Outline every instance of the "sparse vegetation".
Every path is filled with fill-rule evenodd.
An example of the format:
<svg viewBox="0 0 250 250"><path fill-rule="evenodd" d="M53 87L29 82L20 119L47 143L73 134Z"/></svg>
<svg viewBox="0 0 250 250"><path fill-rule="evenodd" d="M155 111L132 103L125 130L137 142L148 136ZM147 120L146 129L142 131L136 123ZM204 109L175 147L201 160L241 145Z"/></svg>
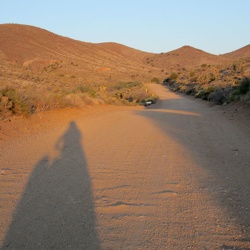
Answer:
<svg viewBox="0 0 250 250"><path fill-rule="evenodd" d="M149 82L160 83L161 79L165 78L164 83L174 91L179 91L218 104L223 104L238 100L250 103L249 83L250 73L250 58L223 59L223 55L219 57L208 54L190 47L186 47L167 53L157 55L134 50L120 45L102 45L86 47L85 43L75 45L75 41L67 39L64 45L62 36L59 50L55 44L59 37L51 34L50 39L46 40L47 32L38 28L32 28L35 34L33 43L30 42L30 30L25 25L22 29L22 36L11 36L12 42L2 38L0 45L4 55L8 55L11 47L5 45L19 43L17 57L3 59L0 63L0 120L11 115L29 114L40 111L68 106L82 106L90 104L106 103L120 105L135 105L143 103L145 100L156 97L149 93L144 84ZM1 25L2 33L6 33L11 25ZM26 53L22 53L23 43L30 47ZM108 54L112 49L123 52L126 57L122 56L117 52ZM107 51L104 46L110 46ZM40 45L33 48L33 44ZM43 47L46 42L46 49ZM40 42L44 38L46 41Z"/></svg>
<svg viewBox="0 0 250 250"><path fill-rule="evenodd" d="M198 84L193 84L192 78L190 78L190 83L186 84L181 82L177 82L168 78L164 80L164 84L170 87L174 91L178 91L184 93L188 95L193 95L197 98L199 98L203 100L207 100L217 105L227 104L233 101L241 100L250 104L250 78L244 78L239 81L237 80L236 85L232 86L228 85L229 86L222 87L219 85L210 85L211 81L204 85Z"/></svg>
<svg viewBox="0 0 250 250"><path fill-rule="evenodd" d="M157 100L156 96L149 92L145 85L139 82L117 82L117 83L108 85L108 86L93 84L79 84L74 87L74 84L65 84L60 87L57 85L44 88L44 86L30 85L26 88L19 89L15 86L11 87L2 87L0 94L0 114L2 120L9 116L14 115L28 115L36 112L72 106L73 107L82 107L86 105L100 104L131 105L137 105L144 102L146 99L151 98Z"/></svg>

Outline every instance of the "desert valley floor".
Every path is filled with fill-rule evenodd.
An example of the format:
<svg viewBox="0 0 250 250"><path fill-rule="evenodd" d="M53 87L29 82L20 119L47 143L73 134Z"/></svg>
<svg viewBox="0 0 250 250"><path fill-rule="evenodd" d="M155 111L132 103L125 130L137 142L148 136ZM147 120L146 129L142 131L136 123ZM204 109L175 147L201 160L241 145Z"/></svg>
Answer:
<svg viewBox="0 0 250 250"><path fill-rule="evenodd" d="M14 119L10 121L1 122L0 160L0 244L3 250L8 249L250 249L250 181L249 126L244 123L238 123L220 110L210 107L207 103L177 94L160 85L152 85L153 90L159 95L160 99L158 103L149 107L117 107L102 105L78 109L67 109L36 114L29 118Z"/></svg>

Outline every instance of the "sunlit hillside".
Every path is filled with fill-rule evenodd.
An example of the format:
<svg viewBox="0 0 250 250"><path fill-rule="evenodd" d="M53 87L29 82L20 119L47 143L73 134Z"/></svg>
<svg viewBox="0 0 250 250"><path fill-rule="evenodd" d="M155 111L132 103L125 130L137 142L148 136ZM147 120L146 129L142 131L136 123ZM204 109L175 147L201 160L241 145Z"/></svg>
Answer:
<svg viewBox="0 0 250 250"><path fill-rule="evenodd" d="M0 107L1 119L14 114L28 114L38 111L68 106L82 106L88 104L96 104L105 103L133 105L140 103L153 96L146 88L144 84L151 82L161 83L166 79L175 76L173 80L178 85L206 86L210 84L221 86L232 86L244 77L250 75L249 45L233 52L218 56L189 46L185 46L169 52L157 54L149 53L134 49L121 44L110 42L97 44L79 41L58 35L37 27L17 24L0 24Z"/></svg>

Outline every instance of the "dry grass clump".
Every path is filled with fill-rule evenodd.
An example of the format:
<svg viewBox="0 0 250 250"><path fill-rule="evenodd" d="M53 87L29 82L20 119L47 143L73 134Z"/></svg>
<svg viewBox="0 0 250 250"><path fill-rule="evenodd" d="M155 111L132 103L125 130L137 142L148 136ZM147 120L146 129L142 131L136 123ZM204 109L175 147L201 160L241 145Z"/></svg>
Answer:
<svg viewBox="0 0 250 250"><path fill-rule="evenodd" d="M88 105L93 105L102 104L104 103L102 100L94 98L85 93L80 93L76 94L69 94L65 96L64 96L62 100L63 104L62 106L67 106L82 107Z"/></svg>

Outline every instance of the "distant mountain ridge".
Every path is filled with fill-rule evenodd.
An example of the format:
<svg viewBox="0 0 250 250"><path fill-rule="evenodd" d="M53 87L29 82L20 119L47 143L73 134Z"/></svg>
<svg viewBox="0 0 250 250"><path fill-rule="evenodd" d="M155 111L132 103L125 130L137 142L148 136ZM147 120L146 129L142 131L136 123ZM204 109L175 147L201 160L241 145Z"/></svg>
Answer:
<svg viewBox="0 0 250 250"><path fill-rule="evenodd" d="M180 67L190 68L204 64L220 64L225 63L229 60L226 57L214 55L193 47L187 45L172 51L155 55L154 58L155 64L159 67L172 67L176 65Z"/></svg>
<svg viewBox="0 0 250 250"><path fill-rule="evenodd" d="M14 60L22 61L33 59L37 57L45 58L50 57L56 58L67 57L71 57L75 59L82 59L82 56L89 56L98 57L99 53L108 54L112 49L108 48L105 44L95 44L87 42L84 42L61 36L40 28L35 27L26 25L12 24L2 24L0 27L0 49L2 53L6 58ZM128 50L130 49L122 45L116 45Z"/></svg>
<svg viewBox="0 0 250 250"><path fill-rule="evenodd" d="M53 62L56 61L64 71L73 71L80 74L90 75L92 79L107 79L107 71L109 71L109 78L122 79L146 80L149 76L160 76L164 78L165 72L177 68L185 68L190 69L205 64L214 65L223 64L242 57L249 57L250 53L250 44L240 49L220 56L211 54L201 50L188 46L184 46L175 50L158 54L141 51L121 44L110 42L93 44L93 43L80 41L58 35L41 28L27 25L15 24L0 24L0 60L6 61L29 67L40 69L44 68ZM72 67L77 64L79 67ZM98 72L98 77L95 76Z"/></svg>
<svg viewBox="0 0 250 250"><path fill-rule="evenodd" d="M44 29L33 26L18 24L0 24L0 46L1 54L7 58L14 59L31 59L39 54L39 52L48 55L61 56L65 53L71 53L75 54L74 52L90 53L95 54L98 50L102 49L103 51L108 50L124 56L128 56L128 52L130 52L129 54L143 55L143 56L155 54L153 53L146 52L131 48L124 45L112 42L100 43L97 44L75 40L70 38L58 35ZM215 59L222 56L231 57L235 57L250 56L250 44L242 48L219 56L215 55L187 45L172 51L160 54L168 56L190 56L192 59L196 56L202 58L206 58L209 60L217 60Z"/></svg>

